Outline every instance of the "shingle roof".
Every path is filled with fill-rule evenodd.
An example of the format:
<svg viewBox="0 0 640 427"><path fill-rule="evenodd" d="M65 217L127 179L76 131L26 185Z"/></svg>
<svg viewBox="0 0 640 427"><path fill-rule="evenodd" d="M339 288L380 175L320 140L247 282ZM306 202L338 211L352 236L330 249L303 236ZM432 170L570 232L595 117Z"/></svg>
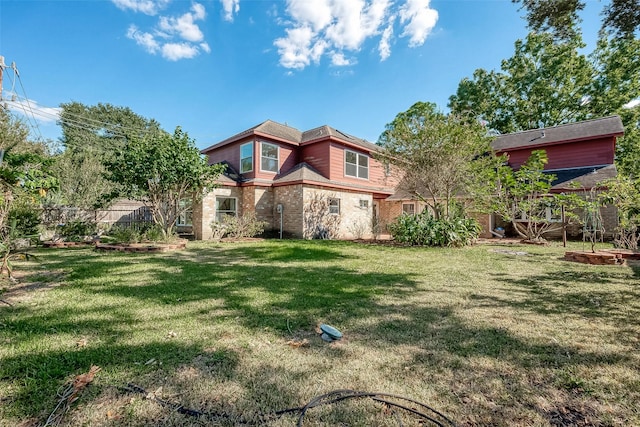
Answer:
<svg viewBox="0 0 640 427"><path fill-rule="evenodd" d="M564 191L579 190L589 190L597 186L607 179L614 178L617 174L616 166L612 164L610 165L595 166L580 168L562 169L556 170L544 171L544 173L553 174L557 177L552 183L552 190L560 190Z"/></svg>
<svg viewBox="0 0 640 427"><path fill-rule="evenodd" d="M326 125L303 132L290 126L278 123L271 120L266 121L232 136L226 139L204 149L200 153L205 153L220 147L242 139L251 135L259 134L268 135L288 142L294 145L299 145L330 137L359 146L370 151L378 150L378 146L363 139L352 136L336 129Z"/></svg>
<svg viewBox="0 0 640 427"><path fill-rule="evenodd" d="M610 116L602 118L561 125L557 126L502 135L497 137L492 143L492 148L497 151L506 151L516 148L532 147L562 142L589 139L606 136L618 136L624 134L624 129L621 121L618 116Z"/></svg>
<svg viewBox="0 0 640 427"><path fill-rule="evenodd" d="M281 183L301 181L311 181L324 183L328 183L332 182L320 174L317 170L305 162L303 162L298 164L288 172L273 181L275 183Z"/></svg>

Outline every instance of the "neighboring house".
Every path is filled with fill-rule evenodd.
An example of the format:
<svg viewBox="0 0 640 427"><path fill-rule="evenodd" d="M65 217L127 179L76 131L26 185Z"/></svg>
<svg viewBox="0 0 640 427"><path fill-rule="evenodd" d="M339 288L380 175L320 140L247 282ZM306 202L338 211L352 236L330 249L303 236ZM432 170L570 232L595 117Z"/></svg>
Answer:
<svg viewBox="0 0 640 427"><path fill-rule="evenodd" d="M339 218L338 234L340 238L354 238L363 228L367 230L363 237L371 237L371 223L388 223L403 213L412 214L422 211L425 205L396 190L398 182L388 169L372 156L378 146L325 125L305 132L269 120L204 149L202 153L208 156L209 164L225 163L228 169L219 182L220 186L193 207L193 231L197 239L208 239L212 234L210 224L226 215L239 215L253 211L259 220L267 221L267 228L298 237L308 237L312 224L305 220L305 212L316 197L327 201L329 214ZM616 138L623 134L623 126L618 116L499 136L492 143L493 150L508 154L510 166L517 168L525 162L532 150L545 149L548 157L547 171L556 175L552 190L558 192L567 191L588 191L604 179L615 176L614 156ZM494 216L483 216L481 220L484 236L489 236L496 223ZM606 229L613 230L617 219L614 210L610 209L605 212ZM583 185L580 190L573 188L572 181Z"/></svg>
<svg viewBox="0 0 640 427"><path fill-rule="evenodd" d="M227 163L227 171L220 180L220 186L204 198L193 210L193 230L197 239L208 239L211 235L210 223L228 214L239 215L249 212L255 212L258 219L267 222L267 228L297 237L307 237L312 233L314 225L305 220L305 214L314 200L323 199L327 205L328 214L334 216L339 238L351 238L357 236L361 230L367 230L362 237L371 237L371 225L374 217L380 217L381 202L393 193L396 183L386 168L371 156L377 146L362 139L351 136L328 126L323 126L303 132L291 127L268 120L201 151L209 158L209 164Z"/></svg>
<svg viewBox="0 0 640 427"><path fill-rule="evenodd" d="M623 124L618 116L612 116L573 123L546 128L508 134L498 136L492 143L492 148L499 154L508 154L508 165L517 169L528 159L533 150L545 150L549 159L544 171L555 176L551 189L551 193L574 192L584 195L593 189L597 190L600 184L607 179L615 177L617 173L614 163L616 139L624 134ZM617 225L617 213L614 207L608 206L601 210L604 228L609 236ZM580 235L581 227L572 226L568 231L570 235ZM491 217L489 230L495 223L495 218Z"/></svg>

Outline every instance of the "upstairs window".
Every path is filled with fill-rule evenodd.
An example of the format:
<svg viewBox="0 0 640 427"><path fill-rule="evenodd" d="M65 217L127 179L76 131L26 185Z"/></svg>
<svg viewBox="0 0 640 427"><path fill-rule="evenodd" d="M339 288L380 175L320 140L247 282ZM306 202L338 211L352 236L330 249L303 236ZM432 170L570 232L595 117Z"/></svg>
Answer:
<svg viewBox="0 0 640 427"><path fill-rule="evenodd" d="M362 179L368 179L369 158L366 155L347 150L345 150L345 175Z"/></svg>
<svg viewBox="0 0 640 427"><path fill-rule="evenodd" d="M261 170L264 171L278 173L279 163L278 154L279 150L277 145L263 142L261 144Z"/></svg>
<svg viewBox="0 0 640 427"><path fill-rule="evenodd" d="M240 173L245 173L253 171L253 142L249 142L240 146Z"/></svg>

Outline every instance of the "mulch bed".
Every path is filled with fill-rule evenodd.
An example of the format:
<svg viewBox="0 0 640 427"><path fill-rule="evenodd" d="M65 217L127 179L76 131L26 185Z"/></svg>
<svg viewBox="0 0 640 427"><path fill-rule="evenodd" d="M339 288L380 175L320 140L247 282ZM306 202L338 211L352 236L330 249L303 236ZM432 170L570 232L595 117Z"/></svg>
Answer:
<svg viewBox="0 0 640 427"><path fill-rule="evenodd" d="M165 252L183 249L186 249L187 240L182 240L172 243L134 243L110 244L96 243L96 249L101 250L107 250L125 252Z"/></svg>

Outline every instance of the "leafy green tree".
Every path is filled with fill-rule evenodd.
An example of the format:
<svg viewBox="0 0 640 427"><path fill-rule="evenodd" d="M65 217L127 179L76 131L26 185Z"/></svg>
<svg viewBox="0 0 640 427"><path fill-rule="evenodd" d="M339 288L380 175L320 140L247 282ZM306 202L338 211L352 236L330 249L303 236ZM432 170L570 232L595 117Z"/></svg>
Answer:
<svg viewBox="0 0 640 427"><path fill-rule="evenodd" d="M105 178L105 164L112 160L117 152L123 149L129 141L141 138L160 131L160 125L154 120L145 118L135 113L127 107L120 107L109 104L100 104L89 106L76 102L61 104L62 110L59 123L62 129L61 143L65 151L58 156L54 168L60 182L59 199L63 204L86 209L92 209L106 205L112 199L119 195L119 188Z"/></svg>
<svg viewBox="0 0 640 427"><path fill-rule="evenodd" d="M188 199L194 200L202 197L205 190L213 187L217 178L224 169L221 165L209 166L189 136L178 127L172 135L162 132L131 139L123 149L119 151L107 167L109 180L122 186L126 195L150 204L154 222L161 226L166 239L171 236L178 217L187 208L179 202Z"/></svg>
<svg viewBox="0 0 640 427"><path fill-rule="evenodd" d="M581 0L512 0L513 3L519 3L526 11L526 19L531 30L538 32L542 31L551 32L560 39L567 39L573 37L577 31L577 27L580 22L579 13L585 6L585 1ZM640 2L636 0L611 0L606 2L603 11L602 29L614 35L618 38L631 38L640 27Z"/></svg>
<svg viewBox="0 0 640 427"><path fill-rule="evenodd" d="M391 165L400 175L400 188L430 206L436 218L454 216L455 199L467 192L467 186L473 182L474 170L489 158L483 154L490 153L490 140L486 134L486 129L475 121L463 120L452 114L447 115L438 110L434 103L417 102L405 112L399 113L393 121L388 124L378 140L381 150L375 155L382 163Z"/></svg>
<svg viewBox="0 0 640 427"><path fill-rule="evenodd" d="M498 214L507 221L511 222L515 231L524 239L534 242L543 240L544 235L562 228L562 213L563 207L565 212L565 220L578 220L572 211L581 205L581 200L576 194L555 194L549 192L556 175L543 173L544 166L547 162L546 152L542 150L534 150L528 160L517 170L505 165L493 170L486 170L487 174L483 183L492 193L491 197L483 199L486 204L483 210Z"/></svg>
<svg viewBox="0 0 640 427"><path fill-rule="evenodd" d="M607 182L607 190L602 193L602 200L606 203L615 205L618 211L619 221L615 242L618 247L629 249L637 251L640 246L640 179L633 179L628 176L620 175L614 179Z"/></svg>
<svg viewBox="0 0 640 427"><path fill-rule="evenodd" d="M592 117L601 117L615 114L619 115L625 127L625 135L617 140L616 149L616 163L619 173L640 179L640 105L636 104L640 101L640 39L627 38L611 39L602 33L596 48L590 56L596 73L589 91L587 107Z"/></svg>
<svg viewBox="0 0 640 427"><path fill-rule="evenodd" d="M10 115L4 108L0 107L0 263L0 271L7 270L11 277L10 259L12 248L12 239L14 235L9 219L10 212L16 202L23 202L22 205L33 205L32 201L37 200L56 185L56 180L49 172L48 167L51 161L46 154L46 148L43 144L33 143L28 140L28 128L24 122Z"/></svg>
<svg viewBox="0 0 640 427"><path fill-rule="evenodd" d="M461 81L455 95L450 97L449 106L454 114L464 114L487 122L488 127L500 133L509 133L524 130L557 125L568 122L587 118L590 112L583 107L585 97L589 92L593 71L592 67L586 56L577 53L584 45L578 36L566 42L555 43L552 35L548 33L530 33L524 41L518 39L515 43L515 52L513 57L502 61L501 72L489 72L481 69L475 70L473 79L466 78Z"/></svg>

